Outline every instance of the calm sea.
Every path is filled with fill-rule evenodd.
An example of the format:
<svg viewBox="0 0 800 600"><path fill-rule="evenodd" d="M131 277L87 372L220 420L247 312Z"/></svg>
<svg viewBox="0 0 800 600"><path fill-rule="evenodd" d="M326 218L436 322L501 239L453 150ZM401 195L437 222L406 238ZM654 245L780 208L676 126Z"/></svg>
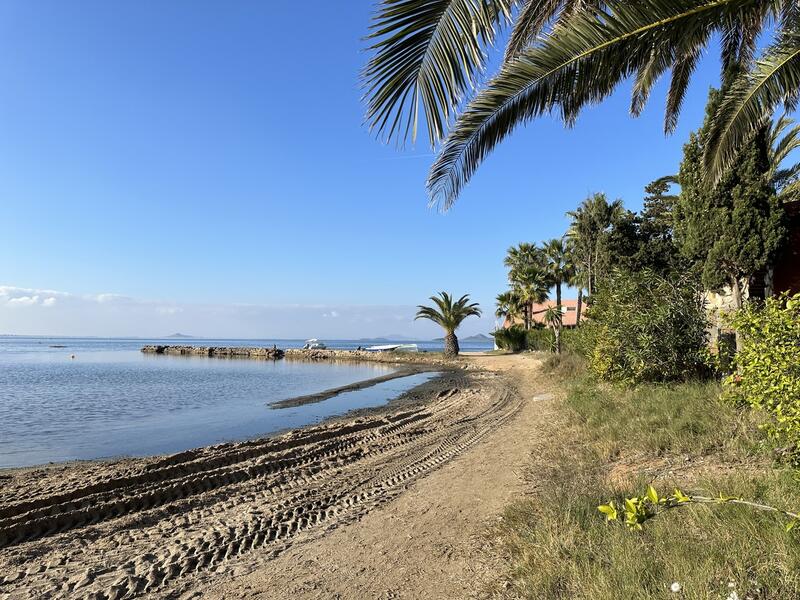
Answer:
<svg viewBox="0 0 800 600"><path fill-rule="evenodd" d="M169 453L209 444L242 439L309 424L355 409L381 405L434 376L428 373L404 377L340 395L318 403L283 409L268 408L271 402L309 394L387 374L393 368L376 364L323 364L286 361L268 361L146 355L138 350L146 343L189 343L198 345L302 347L303 340L170 340L13 337L0 337L0 467L26 466L57 461ZM325 341L330 348L355 348L365 341ZM486 344L463 344L463 350L486 350ZM423 349L440 349L435 342L419 343Z"/></svg>

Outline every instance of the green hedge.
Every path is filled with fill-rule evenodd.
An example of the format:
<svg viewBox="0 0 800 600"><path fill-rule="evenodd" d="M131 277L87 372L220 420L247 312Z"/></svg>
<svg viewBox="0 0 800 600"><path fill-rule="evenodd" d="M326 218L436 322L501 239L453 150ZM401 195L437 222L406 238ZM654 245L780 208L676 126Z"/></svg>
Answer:
<svg viewBox="0 0 800 600"><path fill-rule="evenodd" d="M741 335L741 348L734 359L739 370L725 379L726 395L752 407L764 410L772 418L766 429L773 439L786 445L795 462L800 463L800 294L789 296L785 294L778 298L768 298L764 304L749 303L731 318L731 324Z"/></svg>
<svg viewBox="0 0 800 600"><path fill-rule="evenodd" d="M602 379L629 383L675 381L693 379L707 373L706 344L707 318L699 284L689 276L678 275L666 277L648 270L634 273L615 271L598 291L588 313L590 320L582 329L582 346L589 360L590 370Z"/></svg>

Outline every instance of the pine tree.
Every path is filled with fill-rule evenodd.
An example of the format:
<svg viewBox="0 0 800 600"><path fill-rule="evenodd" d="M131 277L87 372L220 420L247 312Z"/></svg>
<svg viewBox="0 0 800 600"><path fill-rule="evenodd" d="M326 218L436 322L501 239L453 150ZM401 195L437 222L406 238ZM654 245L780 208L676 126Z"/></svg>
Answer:
<svg viewBox="0 0 800 600"><path fill-rule="evenodd" d="M690 140L684 147L684 158L680 168L679 178L681 192L673 212L676 242L683 255L696 265L705 289L718 292L728 285L732 291L737 308L742 306L742 282L767 265L779 248L785 233L782 221L782 211L769 176L768 142L765 128L761 129L741 151L737 158L715 187L709 188L704 180L702 161L704 145L710 122L720 103L720 91L711 89L703 127L690 135Z"/></svg>

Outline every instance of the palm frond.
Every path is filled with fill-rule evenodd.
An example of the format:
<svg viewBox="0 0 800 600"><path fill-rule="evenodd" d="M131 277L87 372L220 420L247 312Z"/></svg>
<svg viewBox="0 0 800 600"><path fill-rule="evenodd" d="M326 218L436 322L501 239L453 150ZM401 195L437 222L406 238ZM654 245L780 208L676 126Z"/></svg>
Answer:
<svg viewBox="0 0 800 600"><path fill-rule="evenodd" d="M558 110L567 125L572 125L583 107L609 96L622 81L651 64L646 79L653 82L669 66L690 55L690 49L702 49L721 23L744 11L752 10L759 0L637 0L605 2L605 10L586 9L559 23L548 37L503 66L498 74L469 104L457 120L429 174L428 187L431 203L447 211L488 153L519 125L543 114ZM688 77L678 77L673 98L680 98ZM689 60L683 68L694 68Z"/></svg>
<svg viewBox="0 0 800 600"><path fill-rule="evenodd" d="M394 139L402 142L416 139L420 108L424 114L430 142L434 144L444 135L454 110L474 84L475 77L484 69L485 61L484 47L493 43L497 25L510 17L510 5L515 0L382 0L375 14L368 39L373 44L368 48L373 54L362 73L367 107L366 119L371 130L388 140Z"/></svg>
<svg viewBox="0 0 800 600"><path fill-rule="evenodd" d="M712 122L705 145L704 162L708 183L716 183L734 161L740 148L770 116L775 106L782 103L790 109L796 104L800 90L800 31L784 31L776 44L770 47L756 63L755 68L738 76L727 92Z"/></svg>
<svg viewBox="0 0 800 600"><path fill-rule="evenodd" d="M800 201L800 181L796 180L786 184L780 191L778 195L779 200L784 203Z"/></svg>

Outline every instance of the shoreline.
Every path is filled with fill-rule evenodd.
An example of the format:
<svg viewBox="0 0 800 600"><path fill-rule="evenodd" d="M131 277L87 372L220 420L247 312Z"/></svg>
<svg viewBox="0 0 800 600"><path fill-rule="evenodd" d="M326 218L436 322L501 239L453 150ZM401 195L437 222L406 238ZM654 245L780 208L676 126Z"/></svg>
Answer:
<svg viewBox="0 0 800 600"><path fill-rule="evenodd" d="M219 448L275 438L292 433L367 416L375 416L411 404L410 397L415 404L425 402L424 396L427 390L438 389L439 385L448 385L439 381L451 381L447 376L461 372L453 368L437 368L420 365L404 365L394 372L382 375L314 393L265 403L269 410L278 410L322 402L346 392L362 390L392 380L428 372L436 372L438 376L414 386L389 399L382 404L370 407L354 408L340 414L329 416L300 427L287 427L243 438L190 447L173 453L159 453L143 455L120 455L83 459L69 459L22 466L0 467L0 483L10 480L16 473L67 468L74 466L109 465L120 463L161 459L206 449Z"/></svg>
<svg viewBox="0 0 800 600"><path fill-rule="evenodd" d="M112 590L112 597L175 597L212 579L236 576L283 553L293 545L322 537L335 528L353 523L403 493L408 486L466 452L516 416L522 404L514 386L497 372L472 364L472 368L449 370L379 406L355 410L318 424L243 441L201 447L174 454L103 461L86 461L7 470L0 491L0 587L14 598L19 592L35 598L59 590L59 595L85 597Z"/></svg>

